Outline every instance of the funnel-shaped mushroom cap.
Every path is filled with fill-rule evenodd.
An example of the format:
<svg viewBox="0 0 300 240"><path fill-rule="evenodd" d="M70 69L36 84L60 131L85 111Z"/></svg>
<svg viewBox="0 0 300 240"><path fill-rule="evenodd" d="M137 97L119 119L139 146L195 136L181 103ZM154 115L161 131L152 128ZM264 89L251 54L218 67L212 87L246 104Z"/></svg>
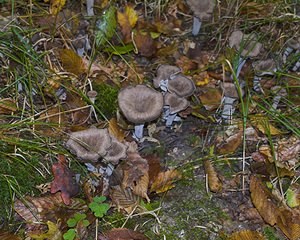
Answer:
<svg viewBox="0 0 300 240"><path fill-rule="evenodd" d="M161 65L160 65L157 70L157 77L153 79L153 84L155 88L158 88L161 81L163 80L167 80L171 78L173 74L174 75L175 75L181 72L181 69L179 67L165 64Z"/></svg>
<svg viewBox="0 0 300 240"><path fill-rule="evenodd" d="M234 83L230 82L225 82L221 84L221 86L224 92L224 96L226 97L235 98L239 98L238 92ZM242 96L244 93L243 88L242 90L241 88L242 92Z"/></svg>
<svg viewBox="0 0 300 240"><path fill-rule="evenodd" d="M229 45L230 47L234 47L237 51L239 51L241 56L244 57L254 57L258 56L262 49L262 44L258 41L258 37L254 34L244 34L243 32L239 31L234 31L229 38Z"/></svg>
<svg viewBox="0 0 300 240"><path fill-rule="evenodd" d="M295 50L299 49L300 47L300 37L298 38L293 38L287 41L287 46Z"/></svg>
<svg viewBox="0 0 300 240"><path fill-rule="evenodd" d="M69 139L66 143L66 147L80 159L87 161L97 161L100 157L105 155L108 149L111 145L111 138L109 134L107 129L97 129L92 128L85 130L71 133Z"/></svg>
<svg viewBox="0 0 300 240"><path fill-rule="evenodd" d="M189 106L190 102L184 98L179 97L174 93L166 93L164 96L164 105L165 105L169 106L170 110L170 114L178 113L179 112L184 110Z"/></svg>
<svg viewBox="0 0 300 240"><path fill-rule="evenodd" d="M119 160L122 159L126 158L127 154L126 153L128 147L124 144L118 141L117 139L113 138L112 139L111 146L108 150L106 156L105 154L104 159L108 162L112 163L113 164L118 164Z"/></svg>
<svg viewBox="0 0 300 240"><path fill-rule="evenodd" d="M180 74L174 78L168 81L168 91L172 93L176 93L179 97L187 97L192 95L195 89L195 86L193 81L186 77Z"/></svg>
<svg viewBox="0 0 300 240"><path fill-rule="evenodd" d="M264 60L261 60L253 64L254 68L254 69L257 73L259 75L264 72L271 72L269 73L276 71L276 64L274 60L272 59L268 59Z"/></svg>
<svg viewBox="0 0 300 240"><path fill-rule="evenodd" d="M194 16L198 17L201 20L208 20L211 18L215 5L215 0L187 0L187 3L193 12Z"/></svg>
<svg viewBox="0 0 300 240"><path fill-rule="evenodd" d="M163 107L163 94L144 85L138 85L134 87L131 86L123 89L119 92L118 97L118 103L121 110L125 117L131 122L137 124L141 124L147 122L153 121L159 117L162 111Z"/></svg>

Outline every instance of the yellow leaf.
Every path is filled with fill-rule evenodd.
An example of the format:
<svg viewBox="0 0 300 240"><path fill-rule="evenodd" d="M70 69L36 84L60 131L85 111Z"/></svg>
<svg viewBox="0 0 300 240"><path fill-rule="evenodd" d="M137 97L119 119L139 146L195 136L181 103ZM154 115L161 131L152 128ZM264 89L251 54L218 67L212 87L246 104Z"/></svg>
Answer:
<svg viewBox="0 0 300 240"><path fill-rule="evenodd" d="M62 234L58 228L58 226L54 223L50 221L47 221L48 229L48 231L44 233L40 234L29 234L29 235L32 239L41 240L47 239L56 240L62 240Z"/></svg>
<svg viewBox="0 0 300 240"><path fill-rule="evenodd" d="M154 192L159 193L165 192L173 188L174 186L174 182L182 178L181 174L175 169L171 170L169 170L165 172L161 172L158 174L151 187L150 192Z"/></svg>
<svg viewBox="0 0 300 240"><path fill-rule="evenodd" d="M85 72L86 72L85 64L84 63L81 57L79 56L73 51L69 49L63 49L59 51L60 59L61 57L62 64L65 70L76 75L79 75Z"/></svg>
<svg viewBox="0 0 300 240"><path fill-rule="evenodd" d="M121 26L121 30L124 38L125 43L127 43L130 41L131 37L131 33L132 29L135 26L138 19L138 16L132 6L128 5L125 8L125 12L123 13L118 11L117 13L117 17L119 25Z"/></svg>
<svg viewBox="0 0 300 240"><path fill-rule="evenodd" d="M229 240L241 240L239 239L248 240L266 240L266 238L258 232L249 230L241 230L243 231L235 232L229 237Z"/></svg>
<svg viewBox="0 0 300 240"><path fill-rule="evenodd" d="M273 135L281 135L284 133L272 125L270 123L268 117L262 115L256 114L258 115L250 116L251 124L255 127L260 131L265 134L271 133L269 134Z"/></svg>
<svg viewBox="0 0 300 240"><path fill-rule="evenodd" d="M50 9L50 13L54 15L58 14L61 10L65 4L66 2L66 0L51 0Z"/></svg>

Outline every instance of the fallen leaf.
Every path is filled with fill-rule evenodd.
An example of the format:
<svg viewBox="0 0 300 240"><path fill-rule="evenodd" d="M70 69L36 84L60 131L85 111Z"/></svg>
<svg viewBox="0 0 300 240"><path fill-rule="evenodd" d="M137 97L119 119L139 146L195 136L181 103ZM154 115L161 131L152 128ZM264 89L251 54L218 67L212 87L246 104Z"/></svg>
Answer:
<svg viewBox="0 0 300 240"><path fill-rule="evenodd" d="M69 49L63 49L59 50L59 55L62 62L62 64L65 70L78 76L86 72L87 71L84 62L80 56L76 54L73 50Z"/></svg>
<svg viewBox="0 0 300 240"><path fill-rule="evenodd" d="M108 129L110 134L114 136L118 141L123 141L125 138L125 134L123 130L118 126L117 119L115 118L111 118L109 121L109 125Z"/></svg>
<svg viewBox="0 0 300 240"><path fill-rule="evenodd" d="M211 161L207 159L205 159L204 162L204 168L206 175L207 173L207 177L208 185L209 187L212 192L218 192L222 191L222 183L219 178L217 172L216 172L214 167Z"/></svg>
<svg viewBox="0 0 300 240"><path fill-rule="evenodd" d="M135 186L133 188L133 193L136 194L136 195L146 199L149 203L150 201L150 200L147 194L149 182L149 177L148 172L144 174L139 180L135 182Z"/></svg>
<svg viewBox="0 0 300 240"><path fill-rule="evenodd" d="M53 164L52 167L52 171L54 176L54 180L51 184L51 193L56 193L57 191L61 191L61 196L65 204L68 205L71 203L70 198L76 195L79 191L79 186L75 181L73 178L73 174L71 170L68 168L65 156L59 154L58 159L58 163Z"/></svg>
<svg viewBox="0 0 300 240"><path fill-rule="evenodd" d="M64 6L66 2L66 0L50 0L50 13L54 15L58 14ZM47 0L44 2L49 2L49 0Z"/></svg>
<svg viewBox="0 0 300 240"><path fill-rule="evenodd" d="M224 141L217 145L217 149L218 153L223 154L236 152L234 151L239 147L242 142L242 130L239 130L238 132L229 137Z"/></svg>
<svg viewBox="0 0 300 240"><path fill-rule="evenodd" d="M138 203L138 197L131 192L133 191L129 188L124 189L124 188L118 185L111 188L110 194L110 198L111 198L113 203L114 203L120 212L121 209L125 211L129 214L137 207Z"/></svg>
<svg viewBox="0 0 300 240"><path fill-rule="evenodd" d="M114 228L104 234L105 238L100 239L100 240L104 239L109 240L150 240L145 235L139 232L124 228Z"/></svg>
<svg viewBox="0 0 300 240"><path fill-rule="evenodd" d="M138 19L138 15L131 5L126 5L125 7L125 11L124 13L119 11L117 12L117 16L118 22L121 27L121 31L123 35L123 40L125 44L130 42L131 38L131 34L132 30L136 24L136 23Z"/></svg>
<svg viewBox="0 0 300 240"><path fill-rule="evenodd" d="M201 88L198 96L201 102L205 108L206 110L211 111L216 109L220 106L222 98L222 96L221 91L217 88Z"/></svg>
<svg viewBox="0 0 300 240"><path fill-rule="evenodd" d="M20 240L22 239L18 236L14 234L4 231L1 231L0 229L0 239L3 240Z"/></svg>
<svg viewBox="0 0 300 240"><path fill-rule="evenodd" d="M56 240L62 240L62 234L60 230L58 228L57 224L54 223L50 221L47 221L47 224L48 228L47 232L39 234L29 234L29 235L32 239L41 240L47 239Z"/></svg>
<svg viewBox="0 0 300 240"><path fill-rule="evenodd" d="M241 231L235 232L230 235L228 239L229 240L261 240L266 240L266 238L260 233L256 231L247 230L243 230Z"/></svg>
<svg viewBox="0 0 300 240"><path fill-rule="evenodd" d="M154 192L159 193L165 192L173 188L174 186L174 182L179 180L183 177L182 176L176 169L172 169L164 172L160 172L157 176L157 177L151 186L150 192Z"/></svg>
<svg viewBox="0 0 300 240"><path fill-rule="evenodd" d="M138 31L134 35L134 39L135 45L138 51L142 56L149 57L153 56L156 52L156 44L152 38L150 34L151 33Z"/></svg>
<svg viewBox="0 0 300 240"><path fill-rule="evenodd" d="M259 130L261 132L265 134L271 133L269 134L273 136L276 135L281 135L284 133L278 129L271 124L270 124L269 120L267 116L256 114L258 115L254 115L250 116L250 120L253 126Z"/></svg>
<svg viewBox="0 0 300 240"><path fill-rule="evenodd" d="M4 98L6 99L0 99L0 114L10 114L16 111L17 111L17 107L16 103L13 99L9 98Z"/></svg>
<svg viewBox="0 0 300 240"><path fill-rule="evenodd" d="M149 184L152 185L157 176L161 171L160 158L156 156L152 155L147 155L142 157L145 159L146 159L149 167L148 173L149 177Z"/></svg>

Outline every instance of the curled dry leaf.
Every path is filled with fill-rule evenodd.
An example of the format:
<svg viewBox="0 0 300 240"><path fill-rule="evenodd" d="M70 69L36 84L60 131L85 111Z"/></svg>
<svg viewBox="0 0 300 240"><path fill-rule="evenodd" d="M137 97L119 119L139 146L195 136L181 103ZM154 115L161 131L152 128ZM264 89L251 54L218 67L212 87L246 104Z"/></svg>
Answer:
<svg viewBox="0 0 300 240"><path fill-rule="evenodd" d="M136 182L134 187L133 188L133 193L136 194L136 195L146 199L149 203L150 201L150 200L147 194L149 182L149 176L147 171L137 182Z"/></svg>
<svg viewBox="0 0 300 240"><path fill-rule="evenodd" d="M222 154L231 153L235 151L240 145L242 142L242 130L239 130L238 132L229 137L223 142L219 144L218 143L217 149L218 153Z"/></svg>
<svg viewBox="0 0 300 240"><path fill-rule="evenodd" d="M74 74L78 76L86 72L86 68L84 62L80 56L70 49L62 49L59 51L59 55L63 66L66 71Z"/></svg>
<svg viewBox="0 0 300 240"><path fill-rule="evenodd" d="M241 231L232 233L229 237L228 240L255 240L266 240L266 238L260 233L255 231L247 230L243 230Z"/></svg>
<svg viewBox="0 0 300 240"><path fill-rule="evenodd" d="M54 180L51 184L51 193L55 193L59 191L61 191L61 196L63 200L63 202L67 205L69 205L71 201L70 198L78 194L79 190L79 186L75 181L73 178L73 172L68 168L65 156L59 154L58 159L58 163L53 164L52 167L52 171L54 176Z"/></svg>
<svg viewBox="0 0 300 240"><path fill-rule="evenodd" d="M160 172L157 176L155 180L151 186L150 192L154 192L159 193L165 192L173 188L174 186L174 182L179 180L183 177L182 176L176 169L172 169L164 172Z"/></svg>
<svg viewBox="0 0 300 240"><path fill-rule="evenodd" d="M204 168L207 175L208 186L212 192L218 192L222 191L222 183L219 178L217 172L216 172L214 167L211 161L207 159L205 159L204 162Z"/></svg>
<svg viewBox="0 0 300 240"><path fill-rule="evenodd" d="M149 33L144 33L140 31L138 31L134 36L134 41L139 53L143 56L148 57L149 57L153 56L156 52L156 44Z"/></svg>
<svg viewBox="0 0 300 240"><path fill-rule="evenodd" d="M110 195L111 198L113 203L115 204L119 211L121 210L125 210L129 215L135 209L138 204L138 197L131 192L133 191L129 188L124 189L124 188L118 185L111 188Z"/></svg>
<svg viewBox="0 0 300 240"><path fill-rule="evenodd" d="M276 224L287 237L292 240L297 240L300 236L300 212L298 211L292 210L284 205L274 197L264 184L261 179L255 176L251 176L250 185L251 198L254 205L264 220L269 224L273 226Z"/></svg>
<svg viewBox="0 0 300 240"><path fill-rule="evenodd" d="M139 232L124 228L113 228L115 229L111 229L108 233L107 231L104 235L100 236L100 240L149 240L145 235Z"/></svg>

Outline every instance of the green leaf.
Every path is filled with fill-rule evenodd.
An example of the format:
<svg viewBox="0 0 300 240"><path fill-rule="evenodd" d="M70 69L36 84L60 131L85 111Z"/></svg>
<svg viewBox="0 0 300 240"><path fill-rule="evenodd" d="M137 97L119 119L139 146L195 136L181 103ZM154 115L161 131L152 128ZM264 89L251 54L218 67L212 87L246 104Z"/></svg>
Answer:
<svg viewBox="0 0 300 240"><path fill-rule="evenodd" d="M83 226L86 227L90 225L90 222L89 221L85 219L85 220L82 221Z"/></svg>
<svg viewBox="0 0 300 240"><path fill-rule="evenodd" d="M128 44L123 46L115 46L107 48L106 48L102 51L106 52L111 53L115 55L120 55L128 53L134 50L134 45L131 43Z"/></svg>
<svg viewBox="0 0 300 240"><path fill-rule="evenodd" d="M70 229L63 235L63 239L67 240L71 240L75 239L76 235L76 233L75 229Z"/></svg>
<svg viewBox="0 0 300 240"><path fill-rule="evenodd" d="M106 197L105 196L101 196L99 197L95 197L94 196L93 201L97 203L101 203L105 201L106 199Z"/></svg>
<svg viewBox="0 0 300 240"><path fill-rule="evenodd" d="M75 213L74 215L74 219L78 220L76 221L79 222L81 220L85 219L87 217L86 214L82 213Z"/></svg>
<svg viewBox="0 0 300 240"><path fill-rule="evenodd" d="M77 219L72 218L68 219L67 223L68 227L72 227L71 228L75 226L76 226L76 225L78 221L76 220Z"/></svg>
<svg viewBox="0 0 300 240"><path fill-rule="evenodd" d="M96 25L95 38L97 47L101 47L102 46L108 41L112 38L115 33L115 32L117 25L116 13L116 9L112 4L103 15L97 22Z"/></svg>
<svg viewBox="0 0 300 240"><path fill-rule="evenodd" d="M299 202L297 198L297 194L291 189L288 189L286 192L286 201L288 206L292 208L299 206Z"/></svg>

